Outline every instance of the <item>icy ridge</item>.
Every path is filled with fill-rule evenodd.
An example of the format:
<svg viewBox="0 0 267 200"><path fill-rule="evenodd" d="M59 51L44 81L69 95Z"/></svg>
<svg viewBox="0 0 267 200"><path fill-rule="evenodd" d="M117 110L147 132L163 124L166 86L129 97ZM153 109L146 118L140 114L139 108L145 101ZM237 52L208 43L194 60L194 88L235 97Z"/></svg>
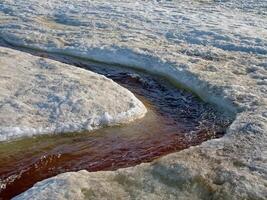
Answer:
<svg viewBox="0 0 267 200"><path fill-rule="evenodd" d="M0 67L1 71L0 88L0 141L5 141L19 137L46 134L91 130L99 128L104 126L125 123L144 116L146 110L143 104L130 92L109 79L86 70L80 69L54 61L29 55L21 52L4 48L0 48Z"/></svg>

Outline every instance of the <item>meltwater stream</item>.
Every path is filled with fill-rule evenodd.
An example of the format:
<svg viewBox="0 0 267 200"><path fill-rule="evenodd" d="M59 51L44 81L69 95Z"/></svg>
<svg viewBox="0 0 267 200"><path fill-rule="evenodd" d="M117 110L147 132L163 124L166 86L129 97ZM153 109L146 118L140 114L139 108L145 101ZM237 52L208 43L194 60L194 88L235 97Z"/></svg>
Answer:
<svg viewBox="0 0 267 200"><path fill-rule="evenodd" d="M182 89L178 89L172 85L165 79L152 76L142 72L126 69L125 68L93 63L75 58L58 55L54 55L30 51L30 53L40 56L47 57L80 67L85 68L106 76L132 91L146 106L148 110L147 115L143 118L126 125L105 128L91 132L75 133L41 136L31 138L27 138L12 142L0 143L0 199L8 199L17 195L31 187L37 182L60 173L85 169L89 171L110 170L131 166L144 162L149 162L158 157L202 143L204 141L222 136L232 120L231 119L211 105L203 102L197 97L189 92Z"/></svg>

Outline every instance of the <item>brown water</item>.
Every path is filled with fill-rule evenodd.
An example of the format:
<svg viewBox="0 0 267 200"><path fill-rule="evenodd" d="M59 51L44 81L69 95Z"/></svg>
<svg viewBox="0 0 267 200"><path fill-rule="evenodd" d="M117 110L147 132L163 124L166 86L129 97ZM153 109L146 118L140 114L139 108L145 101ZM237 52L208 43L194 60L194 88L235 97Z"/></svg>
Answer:
<svg viewBox="0 0 267 200"><path fill-rule="evenodd" d="M230 119L210 105L201 101L196 97L190 93L176 88L164 79L153 77L147 74L117 67L112 67L105 65L94 64L72 58L56 57L46 54L41 54L41 56L47 56L51 58L56 59L103 74L117 82L130 90L139 97L148 109L148 113L144 118L123 126L111 127L104 128L93 132L75 133L27 138L20 140L7 143L0 143L0 182L2 189L0 189L0 199L9 199L28 189L37 182L60 173L85 169L89 171L110 170L131 166L144 162L149 162L154 159L172 152L181 150L193 145L198 145L204 141L222 136L225 130L230 123Z"/></svg>

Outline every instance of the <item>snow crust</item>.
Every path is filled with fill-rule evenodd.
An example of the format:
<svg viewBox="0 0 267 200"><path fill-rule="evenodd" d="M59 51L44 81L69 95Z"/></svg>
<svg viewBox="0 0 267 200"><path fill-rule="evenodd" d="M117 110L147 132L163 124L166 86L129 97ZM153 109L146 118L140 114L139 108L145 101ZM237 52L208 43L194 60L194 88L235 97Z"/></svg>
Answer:
<svg viewBox="0 0 267 200"><path fill-rule="evenodd" d="M95 0L91 1L51 0L44 1L40 0L1 0L0 5L0 37L11 44L77 56L85 58L137 68L167 77L176 83L190 88L205 100L216 104L236 115L235 120L223 138L209 141L195 147L163 157L152 163L110 172L89 173L84 171L63 174L36 184L33 188L20 195L16 199L136 199L266 199L267 195L267 82L267 0L215 1L210 0L160 1L107 1Z"/></svg>
<svg viewBox="0 0 267 200"><path fill-rule="evenodd" d="M163 75L189 87L205 99L233 110L236 109L231 105L232 99L228 102L228 97L222 98L207 88L209 84L199 82L200 76L222 76L215 71L221 71L220 66L225 68L223 76L233 76L232 73L244 73L239 66L246 65L242 69L255 66L264 66L267 50L267 40L266 9L266 1L228 1L224 3L209 1L161 1L85 1L79 0L75 3L70 0L61 1L55 0L44 1L30 0L26 2L21 0L4 0L0 5L0 12L3 17L0 18L0 37L12 44L78 56L99 61L119 64L142 69ZM204 71L205 75L200 75L198 71ZM226 85L231 84L228 80L224 80Z"/></svg>
<svg viewBox="0 0 267 200"><path fill-rule="evenodd" d="M128 122L141 117L146 113L146 109L142 103L130 92L109 79L95 73L68 65L46 59L33 56L17 51L4 48L0 48L0 68L1 72L0 79L0 141L5 141L25 136L31 136L35 135L90 130L105 126Z"/></svg>

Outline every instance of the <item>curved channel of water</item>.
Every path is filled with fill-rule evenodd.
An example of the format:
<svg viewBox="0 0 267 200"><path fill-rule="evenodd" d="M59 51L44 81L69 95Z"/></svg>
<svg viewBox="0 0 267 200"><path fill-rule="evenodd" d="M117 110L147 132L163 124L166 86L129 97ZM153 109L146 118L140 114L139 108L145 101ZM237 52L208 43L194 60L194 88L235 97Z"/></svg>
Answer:
<svg viewBox="0 0 267 200"><path fill-rule="evenodd" d="M59 135L42 136L31 138L27 138L16 141L0 144L0 199L9 199L31 187L34 183L47 178L64 172L85 169L89 171L110 170L131 166L144 162L149 162L158 157L202 143L204 141L222 136L232 120L221 112L209 104L203 102L197 97L188 92L173 86L166 80L158 77L153 77L144 73L118 67L112 67L102 64L94 64L87 61L66 57L33 52L36 55L47 57L88 69L107 76L131 91L145 104L148 109L148 113L144 118L123 126L109 127L91 132L63 134Z"/></svg>

